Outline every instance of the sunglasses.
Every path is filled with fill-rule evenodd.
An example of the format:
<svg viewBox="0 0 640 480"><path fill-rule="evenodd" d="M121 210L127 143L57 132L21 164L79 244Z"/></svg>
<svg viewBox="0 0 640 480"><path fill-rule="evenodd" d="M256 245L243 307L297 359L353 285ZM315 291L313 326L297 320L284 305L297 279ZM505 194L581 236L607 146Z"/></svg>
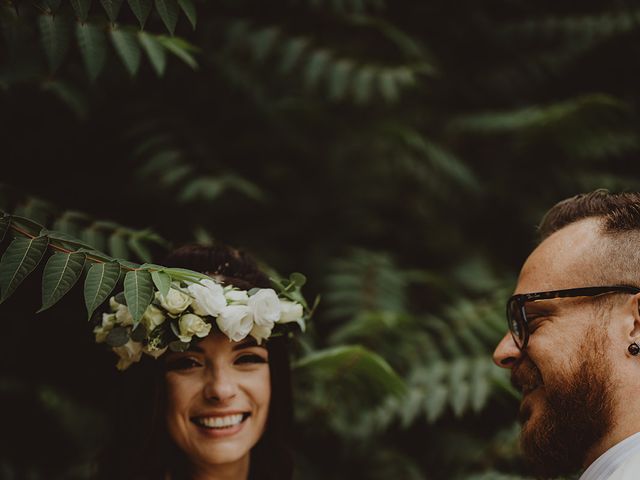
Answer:
<svg viewBox="0 0 640 480"><path fill-rule="evenodd" d="M622 293L633 294L640 293L640 288L626 285L621 285L617 286L610 286L588 287L558 290L543 292L520 294L516 294L509 298L506 309L508 325L516 346L523 352L526 347L530 336L526 308L526 303L529 302L558 298L581 297L593 297L611 293Z"/></svg>

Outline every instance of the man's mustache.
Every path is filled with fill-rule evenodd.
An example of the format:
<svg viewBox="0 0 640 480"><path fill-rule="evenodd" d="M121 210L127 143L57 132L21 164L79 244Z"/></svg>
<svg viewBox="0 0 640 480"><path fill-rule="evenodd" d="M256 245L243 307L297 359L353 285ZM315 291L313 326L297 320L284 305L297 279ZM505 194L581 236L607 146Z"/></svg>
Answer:
<svg viewBox="0 0 640 480"><path fill-rule="evenodd" d="M528 359L524 359L512 368L510 381L512 385L521 392L526 393L533 390L543 384L542 376L538 368Z"/></svg>

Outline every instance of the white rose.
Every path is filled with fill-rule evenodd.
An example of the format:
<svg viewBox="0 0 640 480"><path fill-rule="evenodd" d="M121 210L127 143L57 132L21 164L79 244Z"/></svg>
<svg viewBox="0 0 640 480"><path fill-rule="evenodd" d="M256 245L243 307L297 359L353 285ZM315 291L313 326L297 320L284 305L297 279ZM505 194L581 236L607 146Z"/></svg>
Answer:
<svg viewBox="0 0 640 480"><path fill-rule="evenodd" d="M249 334L252 329L254 324L253 320L253 316L249 307L245 305L229 305L222 310L216 320L218 327L230 340L238 342L245 338Z"/></svg>
<svg viewBox="0 0 640 480"><path fill-rule="evenodd" d="M273 324L267 326L263 325L254 324L254 325L250 333L256 340L259 345L264 340L268 339L272 332Z"/></svg>
<svg viewBox="0 0 640 480"><path fill-rule="evenodd" d="M118 347L113 347L113 351L119 356L119 360L116 366L119 370L125 370L133 363L140 361L142 353L142 343L136 342L130 340L122 346Z"/></svg>
<svg viewBox="0 0 640 480"><path fill-rule="evenodd" d="M189 285L187 289L194 298L192 309L196 314L204 316L204 315L217 316L227 303L222 286L212 280L204 279L201 284L195 283Z"/></svg>
<svg viewBox="0 0 640 480"><path fill-rule="evenodd" d="M225 293L226 299L231 303L236 303L246 305L249 297L246 291L234 290L230 290Z"/></svg>
<svg viewBox="0 0 640 480"><path fill-rule="evenodd" d="M209 334L211 327L211 325L207 323L200 317L194 314L185 314L180 317L179 322L179 327L180 335L177 335L182 342L190 342L193 335L203 338Z"/></svg>
<svg viewBox="0 0 640 480"><path fill-rule="evenodd" d="M145 311L141 320L142 324L145 326L147 333L149 333L164 322L166 318L162 310L158 308L153 305L149 305Z"/></svg>
<svg viewBox="0 0 640 480"><path fill-rule="evenodd" d="M279 320L281 313L280 301L276 293L273 289L259 289L254 295L250 296L247 303L253 314L255 324L261 326L272 328L274 323Z"/></svg>
<svg viewBox="0 0 640 480"><path fill-rule="evenodd" d="M115 296L111 296L109 302L110 308L115 312L121 304L115 300Z"/></svg>
<svg viewBox="0 0 640 480"><path fill-rule="evenodd" d="M102 317L102 321L101 325L95 327L93 331L95 335L95 339L97 343L103 343L111 330L112 330L116 323L116 314L111 314L103 313Z"/></svg>
<svg viewBox="0 0 640 480"><path fill-rule="evenodd" d="M128 326L133 325L133 319L131 314L127 306L119 304L115 313L115 315L118 324L124 326Z"/></svg>
<svg viewBox="0 0 640 480"><path fill-rule="evenodd" d="M183 312L192 302L192 298L188 295L174 288L170 288L169 292L167 293L166 297L157 292L155 298L160 301L163 308L173 315L177 315Z"/></svg>

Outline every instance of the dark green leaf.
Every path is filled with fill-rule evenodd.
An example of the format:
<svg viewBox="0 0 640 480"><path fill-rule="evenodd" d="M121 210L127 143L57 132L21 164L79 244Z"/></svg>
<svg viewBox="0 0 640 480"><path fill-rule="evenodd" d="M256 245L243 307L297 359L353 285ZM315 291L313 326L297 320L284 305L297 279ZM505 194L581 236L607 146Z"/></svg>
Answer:
<svg viewBox="0 0 640 480"><path fill-rule="evenodd" d="M37 237L32 239L21 237L17 237L12 242L4 253L0 262L0 288L1 292L0 303L7 299L28 274L32 272L41 260L45 252L48 245L48 237Z"/></svg>
<svg viewBox="0 0 640 480"><path fill-rule="evenodd" d="M161 294L162 296L166 296L168 294L171 284L171 277L167 274L161 271L153 271L151 273L152 279L157 289Z"/></svg>
<svg viewBox="0 0 640 480"><path fill-rule="evenodd" d="M138 342L141 342L146 339L147 335L147 331L145 326L141 323L132 331L131 336L131 340Z"/></svg>
<svg viewBox="0 0 640 480"><path fill-rule="evenodd" d="M2 242L10 226L11 222L11 215L5 214L0 220L0 242Z"/></svg>
<svg viewBox="0 0 640 480"><path fill-rule="evenodd" d="M127 244L127 238L125 234L121 231L116 230L109 238L109 253L116 258L125 259L130 257L130 253Z"/></svg>
<svg viewBox="0 0 640 480"><path fill-rule="evenodd" d="M151 275L148 271L142 270L131 271L126 274L124 283L127 305L133 318L134 324L138 323L142 317L146 309L153 299L154 290Z"/></svg>
<svg viewBox="0 0 640 480"><path fill-rule="evenodd" d="M123 327L114 327L108 334L106 338L106 343L112 347L119 347L125 345L129 340L129 333L127 328Z"/></svg>
<svg viewBox="0 0 640 480"><path fill-rule="evenodd" d="M165 47L168 50L179 58L194 70L198 68L197 62L190 52L197 50L192 45L182 39L163 36L158 36L157 38Z"/></svg>
<svg viewBox="0 0 640 480"><path fill-rule="evenodd" d="M24 217L17 215L12 215L12 224L20 227L28 231L33 234L38 235L39 233L44 227L40 224L36 222L29 218Z"/></svg>
<svg viewBox="0 0 640 480"><path fill-rule="evenodd" d="M399 396L406 392L405 383L381 356L359 345L357 346L340 346L314 352L300 359L295 365L295 369L312 369L322 374L327 375L331 382L341 381L355 384L365 384L373 392L377 392L381 399L389 395Z"/></svg>
<svg viewBox="0 0 640 480"><path fill-rule="evenodd" d="M88 272L85 280L84 289L85 304L88 312L88 318L90 318L96 308L106 300L111 293L119 278L120 274L120 265L116 262L107 262L105 263L97 263L91 266Z"/></svg>
<svg viewBox="0 0 640 480"><path fill-rule="evenodd" d="M186 15L194 30L196 27L197 19L197 15L195 7L192 0L177 0L181 8Z"/></svg>
<svg viewBox="0 0 640 480"><path fill-rule="evenodd" d="M75 12L77 17L81 22L85 22L87 18L88 13L91 6L91 0L69 0Z"/></svg>
<svg viewBox="0 0 640 480"><path fill-rule="evenodd" d="M137 236L131 236L129 239L128 246L138 258L139 260L144 261L149 261L152 257L151 252L147 246L141 238Z"/></svg>
<svg viewBox="0 0 640 480"><path fill-rule="evenodd" d="M120 9L123 2L123 0L99 0L105 10L111 22L115 22L117 18Z"/></svg>
<svg viewBox="0 0 640 480"><path fill-rule="evenodd" d="M88 260L95 259L101 260L105 262L109 262L114 260L113 258L107 255L102 252L97 251L93 249L80 248L80 249L76 251L87 254Z"/></svg>
<svg viewBox="0 0 640 480"><path fill-rule="evenodd" d="M106 36L104 30L99 26L87 23L79 23L76 28L76 32L80 49L87 72L91 81L95 81L104 67L107 56L107 45Z"/></svg>
<svg viewBox="0 0 640 480"><path fill-rule="evenodd" d="M70 246L87 249L91 249L91 246L72 236L62 232L52 231L45 229L44 228L41 232L42 235L46 235L51 240L55 240L59 243L63 244L66 246Z"/></svg>
<svg viewBox="0 0 640 480"><path fill-rule="evenodd" d="M299 287L301 287L305 284L307 280L306 276L298 272L295 272L290 275L290 279L291 283Z"/></svg>
<svg viewBox="0 0 640 480"><path fill-rule="evenodd" d="M138 35L141 43L154 69L159 76L163 76L166 66L166 53L163 45L152 36L144 32L139 32Z"/></svg>
<svg viewBox="0 0 640 480"><path fill-rule="evenodd" d="M128 305L127 304L126 298L124 292L119 292L119 293L115 295L115 301L120 304L124 305Z"/></svg>
<svg viewBox="0 0 640 480"><path fill-rule="evenodd" d="M57 253L50 257L45 267L43 277L42 302L42 306L38 312L44 311L52 306L72 288L82 273L86 257L84 253Z"/></svg>
<svg viewBox="0 0 640 480"><path fill-rule="evenodd" d="M152 9L153 4L152 0L128 0L129 5L134 14L138 20L140 24L141 28L144 28L148 17Z"/></svg>
<svg viewBox="0 0 640 480"><path fill-rule="evenodd" d="M176 0L155 0L156 9L166 27L172 36L174 34L176 25L178 20L179 10L178 4Z"/></svg>
<svg viewBox="0 0 640 480"><path fill-rule="evenodd" d="M38 23L40 30L44 49L48 62L51 71L55 71L63 61L68 49L70 37L70 27L65 16L41 15L38 18Z"/></svg>
<svg viewBox="0 0 640 480"><path fill-rule="evenodd" d="M111 30L111 39L118 54L131 76L135 76L139 68L141 55L140 47L137 42L136 34L130 31L124 30Z"/></svg>

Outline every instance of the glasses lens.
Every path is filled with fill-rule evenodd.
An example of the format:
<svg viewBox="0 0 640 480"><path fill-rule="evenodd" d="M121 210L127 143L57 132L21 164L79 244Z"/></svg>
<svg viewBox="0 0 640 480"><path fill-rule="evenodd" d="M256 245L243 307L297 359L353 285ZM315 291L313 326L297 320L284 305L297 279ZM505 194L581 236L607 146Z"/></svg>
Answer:
<svg viewBox="0 0 640 480"><path fill-rule="evenodd" d="M508 303L507 309L507 313L509 328L516 344L520 348L522 348L524 341L525 329L524 324L524 320L522 317L522 312L517 301L515 299L511 299Z"/></svg>

